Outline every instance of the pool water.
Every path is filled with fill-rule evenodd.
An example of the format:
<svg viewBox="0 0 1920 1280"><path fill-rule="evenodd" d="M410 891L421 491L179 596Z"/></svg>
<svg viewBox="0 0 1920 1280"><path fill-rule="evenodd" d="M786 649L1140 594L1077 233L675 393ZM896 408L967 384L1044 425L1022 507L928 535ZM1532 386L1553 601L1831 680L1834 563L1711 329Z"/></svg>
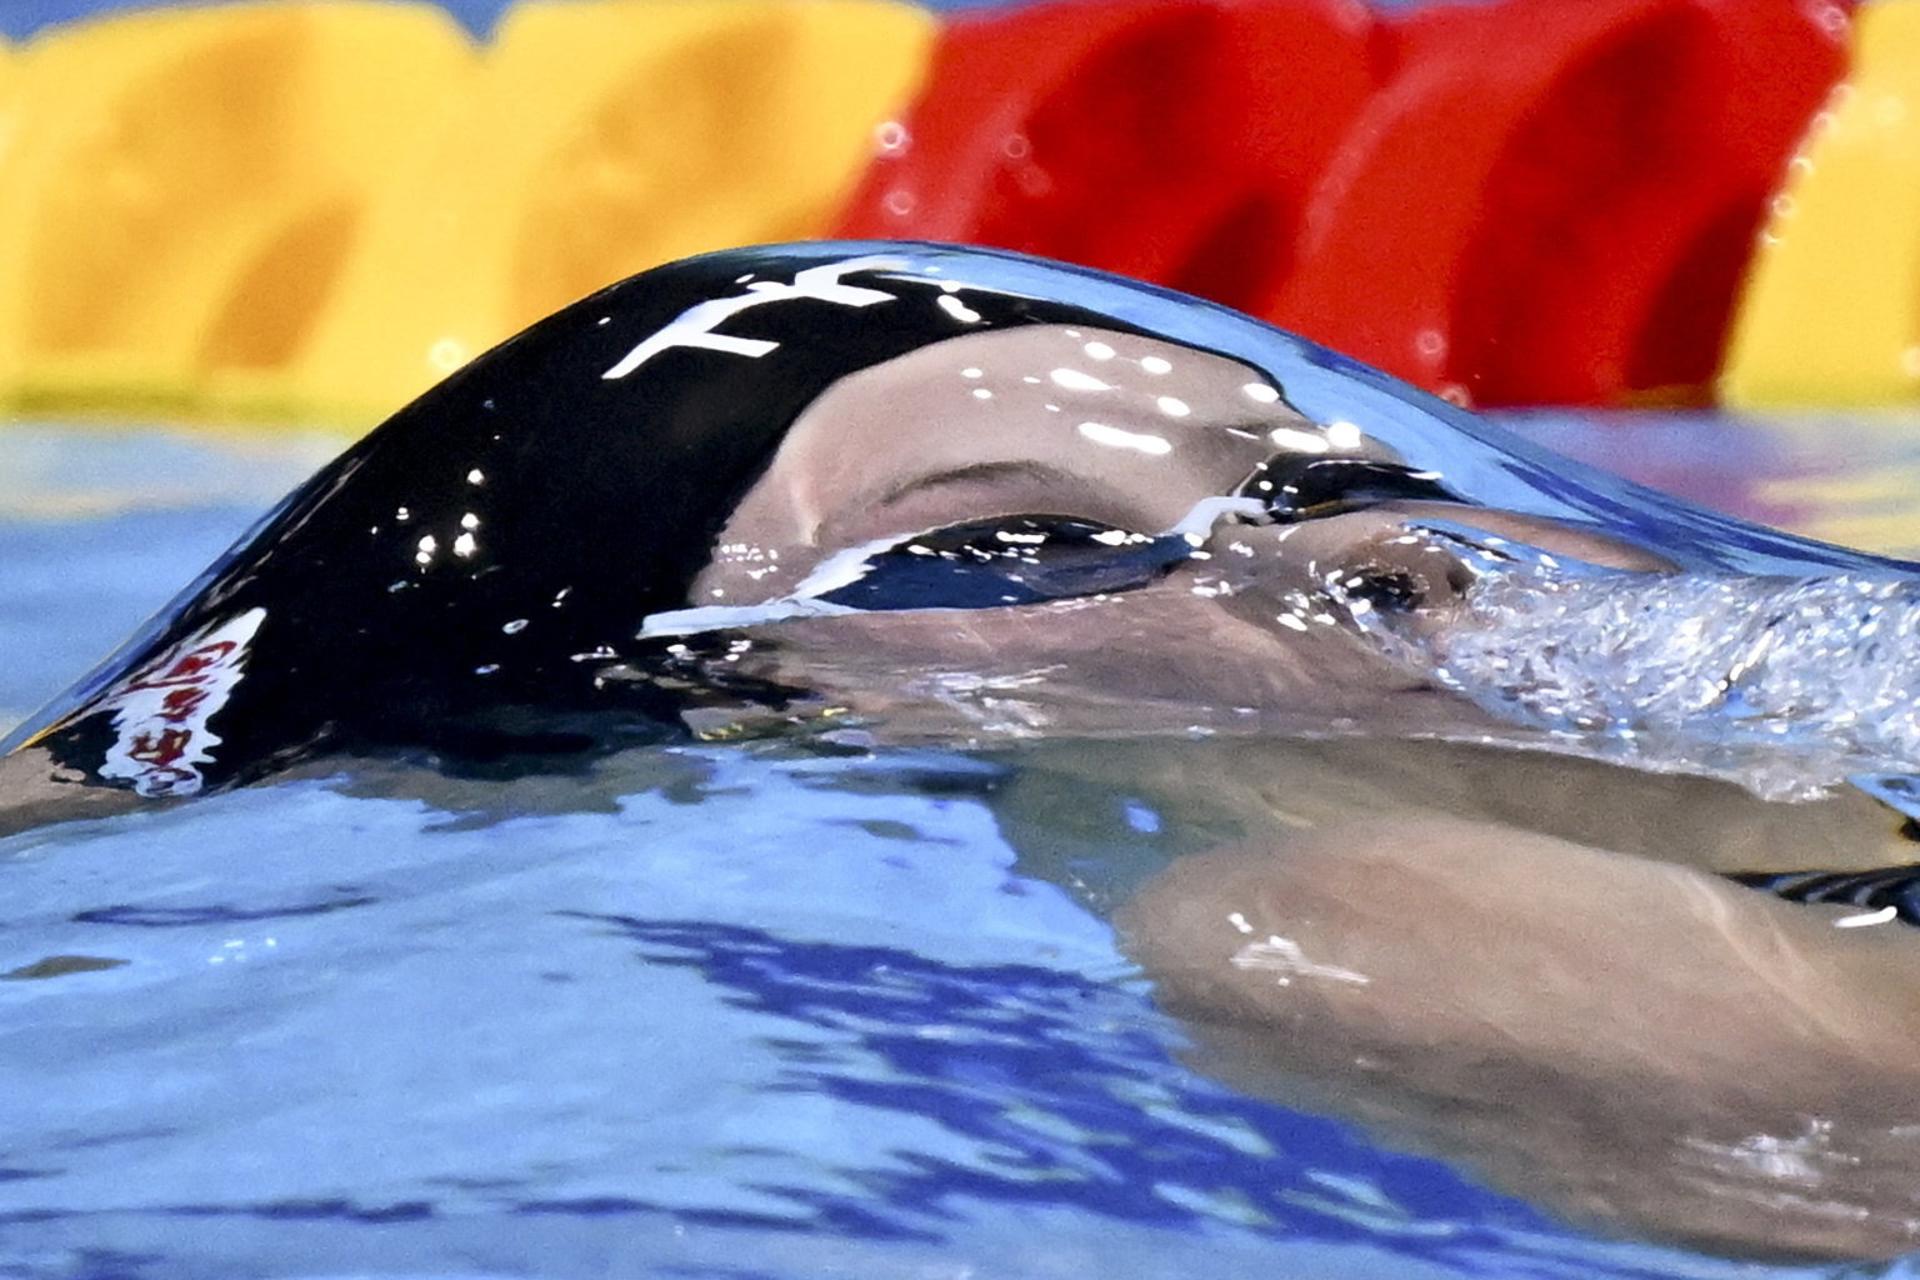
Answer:
<svg viewBox="0 0 1920 1280"><path fill-rule="evenodd" d="M1140 871L1208 842L1205 820L1164 810L1146 786L1107 785L1008 820L1021 757L779 742L634 751L577 776L490 784L379 767L301 777L134 816L40 830L0 842L0 1277L342 1276L1039 1277L1799 1276L1863 1273L1742 1263L1586 1234L1439 1161L1377 1146L1355 1125L1243 1095L1192 1068L1185 1038L1117 944L1106 910ZM0 473L0 730L90 666L338 444L321 437L235 442L45 426L10 432ZM1909 418L1753 421L1648 413L1595 424L1567 414L1511 418L1526 435L1646 482L1754 519L1898 554L1920 550L1920 421Z"/></svg>

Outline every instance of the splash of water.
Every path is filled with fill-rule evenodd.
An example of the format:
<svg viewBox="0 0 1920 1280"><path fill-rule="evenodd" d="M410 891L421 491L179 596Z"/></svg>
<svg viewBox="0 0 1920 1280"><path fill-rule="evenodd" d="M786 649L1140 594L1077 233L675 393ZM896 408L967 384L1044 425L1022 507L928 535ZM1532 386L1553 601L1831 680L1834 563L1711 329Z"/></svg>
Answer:
<svg viewBox="0 0 1920 1280"><path fill-rule="evenodd" d="M1561 744L1642 767L1728 776L1768 799L1810 799L1849 779L1900 802L1904 776L1920 772L1920 581L1841 575L1801 578L1632 572L1599 568L1437 528L1424 533L1467 562L1476 575L1457 616L1437 626L1416 611L1376 610L1348 601L1354 624L1376 638L1392 656L1499 717L1541 730Z"/></svg>

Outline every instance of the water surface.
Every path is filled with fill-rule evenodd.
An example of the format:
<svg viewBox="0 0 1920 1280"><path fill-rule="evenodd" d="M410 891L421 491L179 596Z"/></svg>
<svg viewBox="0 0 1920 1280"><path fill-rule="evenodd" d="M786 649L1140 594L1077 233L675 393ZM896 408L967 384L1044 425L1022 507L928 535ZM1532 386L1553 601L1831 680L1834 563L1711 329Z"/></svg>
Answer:
<svg viewBox="0 0 1920 1280"><path fill-rule="evenodd" d="M1140 872L1215 839L1204 818L1167 810L1143 780L1081 791L1010 838L1005 816L1019 761L947 751L869 751L830 742L657 750L616 757L583 776L492 785L377 769L296 778L162 811L0 840L0 1276L653 1275L730 1280L809 1276L1788 1276L1858 1272L1770 1268L1589 1236L1437 1160L1382 1148L1351 1124L1241 1094L1189 1067L1187 1041L1118 947L1106 909ZM26 715L156 608L333 447L313 438L238 445L45 427L10 435L0 491L0 726ZM1514 419L1525 434L1637 479L1750 518L1899 555L1920 550L1920 419L1765 421L1648 414L1594 425L1566 415Z"/></svg>

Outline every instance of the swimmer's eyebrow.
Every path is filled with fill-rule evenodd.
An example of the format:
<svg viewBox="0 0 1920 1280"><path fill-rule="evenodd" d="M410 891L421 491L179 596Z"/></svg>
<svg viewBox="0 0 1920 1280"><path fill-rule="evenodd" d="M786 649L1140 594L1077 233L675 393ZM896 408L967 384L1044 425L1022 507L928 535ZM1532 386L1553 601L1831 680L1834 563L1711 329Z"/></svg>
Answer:
<svg viewBox="0 0 1920 1280"><path fill-rule="evenodd" d="M1018 481L1077 486L1080 478L1067 471L1036 460L1004 460L977 463L915 477L896 485L880 494L875 501L875 506L886 507L914 494L951 485L989 481Z"/></svg>

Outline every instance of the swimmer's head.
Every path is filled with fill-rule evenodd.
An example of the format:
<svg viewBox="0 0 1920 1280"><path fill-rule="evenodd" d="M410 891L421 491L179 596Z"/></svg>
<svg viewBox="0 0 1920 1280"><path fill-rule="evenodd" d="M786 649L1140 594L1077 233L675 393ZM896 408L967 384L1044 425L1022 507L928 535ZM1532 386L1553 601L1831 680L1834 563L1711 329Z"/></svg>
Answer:
<svg viewBox="0 0 1920 1280"><path fill-rule="evenodd" d="M1527 541L1592 562L1658 570L1709 545L1696 535L1730 524L1563 468L1387 378L1220 308L1095 274L1004 254L922 246L807 245L735 251L662 267L591 296L490 352L402 411L306 484L122 652L16 735L93 782L162 797L245 781L320 751L412 753L470 767L572 761L619 744L680 732L689 712L707 706L782 706L831 681L814 673L846 644L912 649L957 671L984 654L1165 699L1301 698L1333 710L1378 698L1362 652L1300 659L1328 573L1360 578L1382 606L1442 616L1464 581L1444 556L1408 557L1394 540L1410 521L1433 519ZM1793 554L1790 544L1750 530L1748 555Z"/></svg>

